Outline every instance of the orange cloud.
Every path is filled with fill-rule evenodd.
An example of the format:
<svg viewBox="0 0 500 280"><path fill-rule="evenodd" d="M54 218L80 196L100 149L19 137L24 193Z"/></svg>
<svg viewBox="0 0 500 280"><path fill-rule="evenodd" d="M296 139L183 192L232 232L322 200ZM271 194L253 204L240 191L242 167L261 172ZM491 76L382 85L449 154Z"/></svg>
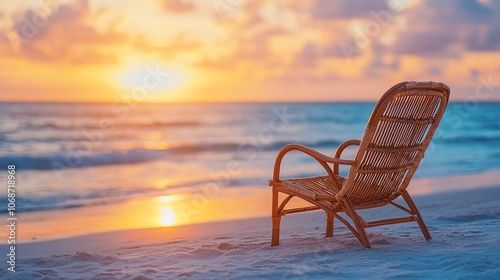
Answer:
<svg viewBox="0 0 500 280"><path fill-rule="evenodd" d="M187 0L165 0L161 1L161 3L166 10L171 12L180 13L184 13L193 11L195 9L195 5L191 1Z"/></svg>
<svg viewBox="0 0 500 280"><path fill-rule="evenodd" d="M0 17L0 57L4 71L0 72L0 99L67 100L79 99L68 95L76 84L82 96L86 91L101 92L84 97L89 99L112 100L128 89L133 83L115 78L123 73L141 73L142 65L158 65L181 77L182 84L159 91L150 100L165 101L326 100L374 100L386 87L401 80L440 80L451 84L454 91L453 98L465 98L470 90L478 83L478 77L499 73L500 25L500 1L443 3L432 1L410 1L399 7L387 5L392 1L347 1L299 0L232 1L214 0L225 8L219 9L210 1L170 0L122 1L120 6L96 0L77 0L58 5L43 6L18 2L2 3ZM3 97L15 91L15 97Z"/></svg>

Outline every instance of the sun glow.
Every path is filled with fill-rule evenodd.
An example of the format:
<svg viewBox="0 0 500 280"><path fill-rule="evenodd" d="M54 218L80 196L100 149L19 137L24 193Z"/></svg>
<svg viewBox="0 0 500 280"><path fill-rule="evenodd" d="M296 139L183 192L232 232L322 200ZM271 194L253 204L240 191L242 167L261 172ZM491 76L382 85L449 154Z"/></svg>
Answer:
<svg viewBox="0 0 500 280"><path fill-rule="evenodd" d="M120 86L128 88L141 87L145 88L147 91L168 90L175 89L185 84L187 79L185 74L180 70L156 64L137 64L123 71L119 72L117 76L117 82Z"/></svg>
<svg viewBox="0 0 500 280"><path fill-rule="evenodd" d="M183 198L182 197L181 195L170 195L166 196L161 196L157 197L157 201L159 201L161 203L166 203L170 202L179 201Z"/></svg>
<svg viewBox="0 0 500 280"><path fill-rule="evenodd" d="M162 179L154 181L154 186L158 189L163 189L168 188L171 184L171 180L169 179ZM160 200L160 202L164 202L162 201Z"/></svg>
<svg viewBox="0 0 500 280"><path fill-rule="evenodd" d="M161 213L160 218L160 224L163 226L170 226L175 224L176 222L176 217L174 211L169 207L165 206L160 208Z"/></svg>

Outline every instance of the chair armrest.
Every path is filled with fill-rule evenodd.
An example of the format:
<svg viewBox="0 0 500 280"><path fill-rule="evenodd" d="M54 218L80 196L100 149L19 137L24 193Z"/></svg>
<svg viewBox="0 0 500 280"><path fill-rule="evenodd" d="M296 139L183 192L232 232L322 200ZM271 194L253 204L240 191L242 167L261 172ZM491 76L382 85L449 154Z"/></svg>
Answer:
<svg viewBox="0 0 500 280"><path fill-rule="evenodd" d="M328 165L328 163L348 165L352 165L356 162L352 160L341 160L343 159L329 157L314 150L305 146L297 144L289 144L282 148L278 154L275 162L272 182L280 182L279 175L280 175L281 163L284 156L289 152L295 150L300 151L314 158L317 162L321 164L336 185L337 189L340 191L341 187L336 178L332 170Z"/></svg>
<svg viewBox="0 0 500 280"><path fill-rule="evenodd" d="M348 147L352 145L357 145L359 146L361 142L360 140L347 140L340 144L336 150L334 158L339 159L340 159L342 152ZM334 163L333 166L333 170L334 174L339 174L339 164Z"/></svg>

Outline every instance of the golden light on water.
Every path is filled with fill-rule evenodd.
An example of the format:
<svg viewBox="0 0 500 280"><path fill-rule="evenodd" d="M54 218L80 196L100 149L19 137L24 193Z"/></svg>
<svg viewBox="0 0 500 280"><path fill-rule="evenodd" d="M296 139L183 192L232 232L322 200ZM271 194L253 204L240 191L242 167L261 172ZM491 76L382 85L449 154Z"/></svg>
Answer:
<svg viewBox="0 0 500 280"><path fill-rule="evenodd" d="M171 147L169 142L159 141L146 141L148 142L144 142L143 147L149 150L166 150L170 148Z"/></svg>
<svg viewBox="0 0 500 280"><path fill-rule="evenodd" d="M160 216L160 224L163 226L170 226L175 224L176 222L176 216L174 211L170 207L166 206L160 208L161 215Z"/></svg>
<svg viewBox="0 0 500 280"><path fill-rule="evenodd" d="M192 188L176 189L179 193L161 196L132 199L122 203L100 205L84 208L74 208L61 212L57 211L51 214L54 219L50 220L39 218L41 214L35 211L26 213L26 218L36 221L25 225L20 233L20 240L30 240L34 237L41 238L61 237L74 233L75 228L74 221L77 220L82 234L95 232L95 229L110 231L128 229L166 227L180 226L189 224L267 216L270 206L269 189L260 187L248 187L243 190L239 188L225 188L218 196L209 198L205 197L207 203L199 203L202 198L203 192L193 192ZM5 232L0 232L0 236L6 240ZM88 216L95 217L89 220Z"/></svg>
<svg viewBox="0 0 500 280"><path fill-rule="evenodd" d="M171 183L172 180L170 179L162 179L154 181L153 185L158 189L164 189L168 187ZM158 198L159 199L162 197Z"/></svg>
<svg viewBox="0 0 500 280"><path fill-rule="evenodd" d="M157 200L162 203L166 203L176 201L178 200L178 196L174 195L171 195L167 196L161 196L157 197Z"/></svg>
<svg viewBox="0 0 500 280"><path fill-rule="evenodd" d="M162 226L171 226L177 224L179 224L179 220L177 217L173 207L175 204L175 202L179 202L182 198L182 196L180 195L168 195L164 196L160 196L156 197L156 200L160 206L158 208L160 213L159 218L159 224Z"/></svg>

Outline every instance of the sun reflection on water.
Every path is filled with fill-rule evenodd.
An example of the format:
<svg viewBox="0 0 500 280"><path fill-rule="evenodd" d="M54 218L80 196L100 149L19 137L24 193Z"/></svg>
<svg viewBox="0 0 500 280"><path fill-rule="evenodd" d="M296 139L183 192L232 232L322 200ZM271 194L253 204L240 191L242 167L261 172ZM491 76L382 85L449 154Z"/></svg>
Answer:
<svg viewBox="0 0 500 280"><path fill-rule="evenodd" d="M171 207L166 206L164 206L160 208L161 215L160 216L160 224L163 226L170 226L175 224L176 222L176 217L174 212Z"/></svg>

